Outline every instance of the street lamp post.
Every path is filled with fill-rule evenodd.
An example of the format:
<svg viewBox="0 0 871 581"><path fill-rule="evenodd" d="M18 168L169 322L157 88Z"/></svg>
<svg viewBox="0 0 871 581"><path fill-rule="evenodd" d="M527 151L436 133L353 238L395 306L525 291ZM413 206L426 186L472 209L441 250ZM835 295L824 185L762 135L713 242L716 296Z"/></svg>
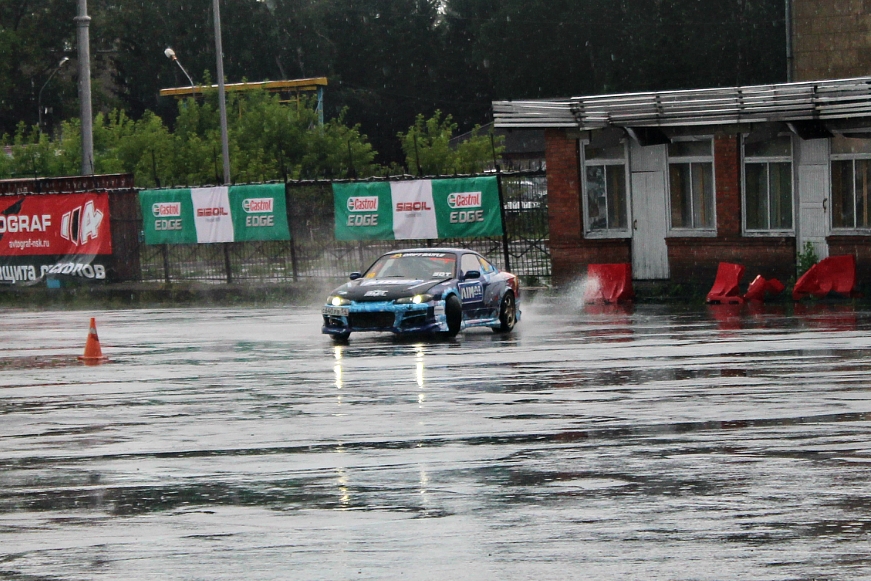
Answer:
<svg viewBox="0 0 871 581"><path fill-rule="evenodd" d="M164 52L165 55L174 62L175 62L190 82L191 87L192 91L192 97L195 97L195 85L192 79L180 62L175 52L172 48L166 48Z"/></svg>
<svg viewBox="0 0 871 581"><path fill-rule="evenodd" d="M90 175L94 174L93 145L93 123L91 95L89 34L90 18L87 14L87 0L78 0L78 10L75 20L77 27L77 49L79 68L79 91L81 130L82 154L82 175Z"/></svg>
<svg viewBox="0 0 871 581"><path fill-rule="evenodd" d="M219 0L213 0L213 5L215 36L219 98L219 105L221 129L222 150L224 181L224 185L230 185L230 166L226 106L222 48Z"/></svg>
<svg viewBox="0 0 871 581"><path fill-rule="evenodd" d="M49 82L58 71L70 60L68 57L64 57L54 69L40 89L38 96L38 127L41 132L43 129L43 118L42 97L43 91Z"/></svg>

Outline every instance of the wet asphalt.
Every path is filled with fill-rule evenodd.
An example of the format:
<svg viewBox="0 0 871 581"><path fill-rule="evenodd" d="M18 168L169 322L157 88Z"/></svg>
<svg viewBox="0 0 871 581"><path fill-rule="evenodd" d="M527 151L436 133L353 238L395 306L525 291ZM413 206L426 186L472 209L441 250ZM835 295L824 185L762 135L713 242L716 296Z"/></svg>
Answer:
<svg viewBox="0 0 871 581"><path fill-rule="evenodd" d="M727 306L681 305L585 306L563 296L527 301L515 332L505 336L478 329L449 340L358 334L340 346L321 334L317 307L148 309L76 311L0 310L0 579L51 580L427 579L509 580L530 579L796 580L871 579L871 309L848 302ZM93 315L108 364L87 367L78 362Z"/></svg>

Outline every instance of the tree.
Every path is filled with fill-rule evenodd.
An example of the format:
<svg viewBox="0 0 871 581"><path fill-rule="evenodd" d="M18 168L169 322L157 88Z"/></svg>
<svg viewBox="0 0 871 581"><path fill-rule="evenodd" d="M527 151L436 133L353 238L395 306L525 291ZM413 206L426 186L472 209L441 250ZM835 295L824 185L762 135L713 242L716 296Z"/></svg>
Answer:
<svg viewBox="0 0 871 581"><path fill-rule="evenodd" d="M253 182L288 179L348 177L349 173L362 177L383 173L382 168L374 163L375 152L357 126L347 127L342 116L321 126L312 101L302 101L299 106L282 104L277 96L260 90L244 94L234 93L229 96L228 128L232 175L235 182ZM189 98L179 102L175 130L171 131L160 117L149 111L136 121L120 110L96 116L94 122L95 169L97 173L133 173L138 187L223 183L217 91L209 91L202 103ZM64 124L55 140L31 127L20 124L15 136L11 156L0 163L0 177L47 176L76 174L81 156L79 123L75 120Z"/></svg>
<svg viewBox="0 0 871 581"><path fill-rule="evenodd" d="M423 115L418 115L414 125L405 133L398 134L406 158L406 162L410 172L419 175L437 175L479 173L483 171L495 157L499 156L504 148L501 137L491 139L491 135L482 135L480 126L476 126L466 139L456 144L452 143L457 127L449 114L442 119L440 110L427 120Z"/></svg>
<svg viewBox="0 0 871 581"><path fill-rule="evenodd" d="M0 134L15 134L18 123L23 121L28 125L36 124L38 117L38 93L49 76L64 56L76 57L67 48L75 45L75 30L74 25L75 3L64 0L4 0L0 5L0 109ZM44 91L42 105L53 108L53 115L45 120L62 119L75 110L75 86L71 78L75 67L68 65L51 80L51 90Z"/></svg>

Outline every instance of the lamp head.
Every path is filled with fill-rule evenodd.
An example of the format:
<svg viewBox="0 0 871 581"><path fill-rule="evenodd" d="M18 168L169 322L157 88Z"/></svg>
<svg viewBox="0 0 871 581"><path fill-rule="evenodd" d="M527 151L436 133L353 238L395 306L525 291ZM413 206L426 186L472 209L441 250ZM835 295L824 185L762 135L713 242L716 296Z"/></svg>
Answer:
<svg viewBox="0 0 871 581"><path fill-rule="evenodd" d="M63 57L61 61L57 64L58 68L59 68L66 64L70 59L67 57Z"/></svg>
<svg viewBox="0 0 871 581"><path fill-rule="evenodd" d="M166 48L164 52L165 55L172 60L176 60L177 58L175 53L173 49L171 48Z"/></svg>

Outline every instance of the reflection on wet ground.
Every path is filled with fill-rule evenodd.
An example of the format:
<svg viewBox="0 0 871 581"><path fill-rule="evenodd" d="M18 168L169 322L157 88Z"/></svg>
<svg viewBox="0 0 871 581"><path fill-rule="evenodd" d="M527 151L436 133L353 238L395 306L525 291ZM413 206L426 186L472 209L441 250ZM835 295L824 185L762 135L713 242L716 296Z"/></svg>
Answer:
<svg viewBox="0 0 871 581"><path fill-rule="evenodd" d="M591 307L544 299L525 307L523 321L509 337L476 330L452 340L395 340L388 336L353 336L349 345L334 345L320 334L317 309L164 309L89 313L6 311L0 359L0 578L19 579L530 579L839 579L871 577L871 496L868 482L871 463L870 312L852 303ZM113 363L96 367L78 365L90 315L98 318L102 347Z"/></svg>

